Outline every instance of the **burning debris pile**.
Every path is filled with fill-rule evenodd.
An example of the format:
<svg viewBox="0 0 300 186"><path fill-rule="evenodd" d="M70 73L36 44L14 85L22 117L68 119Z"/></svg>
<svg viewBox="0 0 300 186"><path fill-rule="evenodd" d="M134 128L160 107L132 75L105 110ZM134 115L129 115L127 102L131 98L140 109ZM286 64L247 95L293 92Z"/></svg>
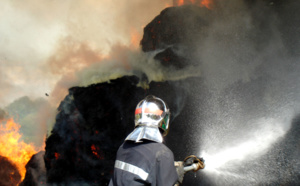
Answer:
<svg viewBox="0 0 300 186"><path fill-rule="evenodd" d="M185 144L177 137L182 131L189 130L190 126L180 124L186 122L186 116L192 109L192 107L186 108L184 103L191 103L187 87L197 82L202 81L197 77L191 77L176 81L154 82L150 82L148 88L143 88L137 85L148 82L145 74L140 77L132 76L127 76L104 83L94 84L87 87L74 87L69 90L69 94L61 104L58 109L59 112L56 118L56 122L51 135L47 138L46 145L45 161L46 165L48 183L89 184L94 184L103 185L107 184L112 174L116 151L126 137L132 130L134 126L134 110L138 102L147 95L152 94L157 96L166 101L172 111L171 120L177 118L172 124L173 126L166 142L173 141L169 145L171 149L180 148L185 148ZM180 29L182 23L195 32L206 23L193 14L202 10L200 7L190 6L185 7L178 7L168 8L145 27L141 47L144 52L161 51L156 54L155 59L159 62L166 68L180 70L190 65L190 59L177 54L175 44L179 46L186 42L193 42L186 40L187 36L184 30ZM192 25L185 20L187 19L194 23L198 19L200 25ZM178 150L176 153L183 158L187 155ZM189 16L181 17L186 11ZM188 136L182 136L182 139L187 140ZM207 12L206 8L203 11Z"/></svg>
<svg viewBox="0 0 300 186"><path fill-rule="evenodd" d="M166 101L172 111L172 120L185 108L188 92L182 88L190 83L186 81L196 82L199 78L191 78L181 81L151 82L148 88L143 88L137 85L142 81L147 82L147 78L144 74L141 79L135 76L127 76L107 82L91 85L87 87L74 87L69 90L69 94L59 106L55 125L50 136L47 138L46 145L45 162L47 173L47 183L90 184L103 185L107 184L112 174L116 151L126 137L132 130L134 126L134 111L136 104L148 94L156 95ZM160 24L152 26L157 22L155 18L145 29L144 37L141 43L144 52L162 48L166 41L162 40L158 42L151 40L155 37L148 36L157 32L158 37L160 32ZM157 54L155 58L162 63L165 67L172 68L174 67L179 70L187 65L188 61L174 53L171 49L165 49L167 50ZM169 140L179 141L175 134L181 130L185 126L178 126L174 133L169 135ZM176 14L176 8L170 8L171 14ZM181 120L177 118L173 125L184 120L183 116ZM169 45L174 42L170 37ZM166 21L162 29L168 25ZM177 146L185 146L179 142ZM179 11L187 11L183 9L178 8ZM189 112L189 109L185 109L185 112ZM175 41L178 35L174 36ZM185 39L182 38L178 43ZM148 27L154 27L153 30ZM179 25L174 26L176 29ZM171 23L175 22L170 20Z"/></svg>
<svg viewBox="0 0 300 186"><path fill-rule="evenodd" d="M6 186L7 185L17 185L21 180L21 176L17 168L14 164L12 164L8 158L0 156L0 185Z"/></svg>
<svg viewBox="0 0 300 186"><path fill-rule="evenodd" d="M47 181L50 183L68 183L72 184L79 183L84 183L104 185L108 182L113 166L116 151L127 131L126 127L132 119L132 115L127 114L134 111L134 103L139 99L144 90L136 88L136 80L131 78L122 78L124 79L114 80L108 83L93 85L86 88L76 87L70 89L68 95L58 108L59 112L57 116L56 123L53 129L52 134L46 141L46 149L45 160L47 171Z"/></svg>
<svg viewBox="0 0 300 186"><path fill-rule="evenodd" d="M204 29L209 23L213 12L205 8L194 6L187 5L180 7L171 7L164 10L147 25L144 29L144 33L143 37L141 41L142 51L147 52L157 50L163 50L155 56L155 59L161 62L165 66L172 66L178 69L181 69L189 65L193 64L193 61L189 58L195 48L195 38L191 37L196 35ZM180 47L186 47L189 46L189 48L184 48L189 55L183 55L179 53ZM195 60L194 63L198 63Z"/></svg>
<svg viewBox="0 0 300 186"><path fill-rule="evenodd" d="M22 183L19 184L19 186L29 186L27 185L33 186L37 186L47 185L46 178L46 171L45 167L44 158L45 152L43 151L41 151L34 155L33 155L29 162L26 165L26 173L25 178Z"/></svg>
<svg viewBox="0 0 300 186"><path fill-rule="evenodd" d="M243 120L250 120L254 116L260 117L264 114L271 114L271 109L260 110L256 108L265 108L265 91L271 91L266 88L264 83L269 84L273 79L277 80L270 68L283 65L281 60L274 64L270 57L272 53L280 51L281 47L273 46L273 39L290 49L281 53L294 53L299 43L289 46L292 41L288 36L292 31L286 28L294 24L284 22L287 16L294 23L298 21L290 14L284 14L289 7L283 10L279 9L279 4L267 1L259 2L244 1L240 7L241 1L234 1L234 5L229 5L224 1L214 1L213 9L197 6L188 5L167 8L144 28L144 35L141 41L141 47L144 53L156 52L155 58L163 67L173 71L179 72L181 78L171 77L172 81L156 82L150 82L148 88L140 88L141 81L148 83L145 73L142 77L126 76L106 82L91 85L87 87L74 87L69 89L69 93L61 103L59 107L55 125L46 142L45 162L47 183L89 185L103 185L107 184L112 173L116 152L126 136L134 127L133 118L136 104L148 94L153 94L163 99L170 107L172 114L172 119L176 118L171 124L171 130L166 141L167 145L172 149L176 158L180 160L187 156L186 151L197 154L200 145L194 141L204 141L204 137L210 138L214 133L198 134L206 129L233 123L233 119L237 112L246 116ZM197 183L186 180L183 184L194 185L202 183L214 183L202 174L196 179ZM284 16L274 22L274 15L280 14ZM282 180L276 180L269 183L287 183ZM283 35L282 40L278 39L278 35ZM295 88L290 91L299 91ZM257 55L262 51L263 55Z"/></svg>
<svg viewBox="0 0 300 186"><path fill-rule="evenodd" d="M35 147L31 144L28 144L21 140L22 135L18 132L21 126L19 124L15 123L13 119L9 119L1 121L0 126L0 144L1 164L0 162L1 168L1 181L6 182L5 175L3 174L10 174L12 184L13 183L17 183L21 180L24 179L26 170L25 167L26 163L30 160L31 156L36 153ZM10 169L12 171L6 171ZM0 185L6 185L5 183Z"/></svg>
<svg viewBox="0 0 300 186"><path fill-rule="evenodd" d="M56 123L51 134L46 141L46 147L45 160L47 172L47 183L89 184L104 185L109 181L113 168L116 152L118 148L126 136L134 127L133 119L136 105L146 94L153 93L158 94L168 100L175 97L181 90L168 83L151 83L149 91L136 86L139 80L137 77L132 76L113 80L109 83L103 83L92 85L86 88L80 87L74 87L69 90L69 94L58 108L59 112L56 119ZM169 96L166 92L161 94L160 90L168 90ZM176 105L170 104L171 107L176 110Z"/></svg>

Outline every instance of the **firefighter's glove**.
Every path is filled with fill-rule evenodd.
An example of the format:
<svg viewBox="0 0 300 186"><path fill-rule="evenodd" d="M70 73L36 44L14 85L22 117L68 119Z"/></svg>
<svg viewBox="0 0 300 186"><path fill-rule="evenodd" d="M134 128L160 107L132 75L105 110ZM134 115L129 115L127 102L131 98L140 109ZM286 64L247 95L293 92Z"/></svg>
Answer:
<svg viewBox="0 0 300 186"><path fill-rule="evenodd" d="M180 161L176 161L178 162L174 162L174 166L175 165L178 177L178 181L176 182L180 183L178 185L182 183L184 176L185 173L184 168L184 162Z"/></svg>
<svg viewBox="0 0 300 186"><path fill-rule="evenodd" d="M194 162L195 164L195 157L187 157L184 161L183 163L185 167L187 166L191 166Z"/></svg>
<svg viewBox="0 0 300 186"><path fill-rule="evenodd" d="M184 164L185 168L187 166L192 166L190 165L195 164L197 165L197 169L193 171L195 172L199 170L199 169L203 169L205 165L204 164L204 159L202 158L200 158L194 155L191 155L187 157L184 160Z"/></svg>

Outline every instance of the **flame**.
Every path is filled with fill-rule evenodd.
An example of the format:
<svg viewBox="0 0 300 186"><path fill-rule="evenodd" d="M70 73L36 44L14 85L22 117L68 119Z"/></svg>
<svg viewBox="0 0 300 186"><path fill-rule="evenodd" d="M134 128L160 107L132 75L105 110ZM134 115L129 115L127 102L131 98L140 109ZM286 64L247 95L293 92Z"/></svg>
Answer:
<svg viewBox="0 0 300 186"><path fill-rule="evenodd" d="M181 6L184 5L184 0L178 0L177 5L177 6Z"/></svg>
<svg viewBox="0 0 300 186"><path fill-rule="evenodd" d="M131 39L130 43L132 47L137 48L139 47L141 38L141 35L137 30L132 28L131 31Z"/></svg>
<svg viewBox="0 0 300 186"><path fill-rule="evenodd" d="M6 157L13 163L16 165L19 171L21 176L21 180L23 180L25 176L26 171L25 166L30 159L37 151L36 151L34 146L30 144L27 144L23 141L19 139L23 136L19 134L19 130L21 126L19 124L15 123L13 119L8 119L5 125L1 124L0 125L0 155Z"/></svg>
<svg viewBox="0 0 300 186"><path fill-rule="evenodd" d="M202 6L203 8L203 6L209 9L213 8L212 7L212 3L211 0L202 0L200 6Z"/></svg>
<svg viewBox="0 0 300 186"><path fill-rule="evenodd" d="M97 148L94 144L90 146L92 147L91 148L92 152L97 158L102 160L103 159L105 158L102 156L101 155L99 152L100 150L98 146Z"/></svg>
<svg viewBox="0 0 300 186"><path fill-rule="evenodd" d="M187 4L193 4L201 7L205 7L209 9L212 9L213 0L174 0L174 6L181 6Z"/></svg>
<svg viewBox="0 0 300 186"><path fill-rule="evenodd" d="M172 4L166 2L164 8L167 8L172 6Z"/></svg>
<svg viewBox="0 0 300 186"><path fill-rule="evenodd" d="M56 160L59 159L60 155L59 153L55 152L55 155L54 153Z"/></svg>

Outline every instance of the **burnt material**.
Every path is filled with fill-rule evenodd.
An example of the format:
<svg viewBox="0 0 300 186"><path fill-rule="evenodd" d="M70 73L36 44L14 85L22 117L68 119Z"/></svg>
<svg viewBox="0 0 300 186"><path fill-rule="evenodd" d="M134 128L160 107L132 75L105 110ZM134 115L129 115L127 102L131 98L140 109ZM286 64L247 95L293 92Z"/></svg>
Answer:
<svg viewBox="0 0 300 186"><path fill-rule="evenodd" d="M128 132L126 126L133 126L133 114L128 113L134 113L135 105L144 95L144 89L135 87L139 79L135 78L126 78L114 80L109 83L98 84L87 87L74 87L69 90L69 94L59 106L55 125L53 129L52 134L46 141L46 151L45 158L47 173L47 181L50 183L67 183L84 182L92 184L106 184L110 178L113 167L116 152L119 146Z"/></svg>
<svg viewBox="0 0 300 186"><path fill-rule="evenodd" d="M26 167L26 172L24 180L18 185L21 186L41 186L46 185L46 171L44 161L44 156L45 152L43 151L41 151L36 154L32 156L28 163L26 164L25 169Z"/></svg>
<svg viewBox="0 0 300 186"><path fill-rule="evenodd" d="M171 7L164 10L147 25L144 29L144 33L143 37L141 41L142 51L146 52L159 49L164 49L169 46L174 45L181 45L186 43L193 42L193 38L189 36L192 33L199 33L200 28L208 24L208 20L202 15L204 14L208 16L212 13L208 9L195 6L186 5L181 7ZM198 13L201 12L201 14Z"/></svg>
<svg viewBox="0 0 300 186"><path fill-rule="evenodd" d="M45 163L47 172L47 182L83 185L106 185L110 179L117 150L127 135L134 127L133 117L136 104L147 95L152 94L163 99L170 106L172 120L177 117L171 124L170 131L166 140L167 145L174 153L176 160L181 160L191 153L199 153L199 144L195 142L195 135L201 143L199 132L210 119L216 117L215 107L226 104L228 96L219 97L215 100L210 89L204 82L206 77L204 73L203 78L195 77L173 82L151 82L148 90L138 87L139 80L136 76L124 77L108 82L91 85L87 87L74 87L70 89L69 93L59 107L55 125L51 134L46 141ZM290 43L292 37L288 37L290 30L284 26L293 25L299 18L294 18L290 23L286 23L284 17L293 18L296 13L282 14L285 10L277 9L279 5L275 4L266 7L248 10L252 26L249 29L244 21L232 24L237 29L227 29L227 24L217 31L207 28L216 22L222 23L231 23L231 18L243 16L244 9L236 11L234 6L229 11L225 5L229 2L222 1L212 10L202 7L187 6L167 8L144 28L144 34L141 44L144 52L158 52L155 58L165 66L171 68L182 69L189 65L198 65L202 63L198 57L197 49L201 49L204 36L209 36L217 42L212 46L210 55L217 55L220 51L214 50L214 48L226 50L226 54L233 54L237 57L226 59L220 57L216 64L221 65L225 60L230 61L234 59L247 64L252 62L252 53L242 56L239 52L248 49L250 45L255 49L254 53L267 47L272 39L278 33L273 33L269 21L277 10L282 17L278 16L281 27L279 31L283 37L283 43ZM238 91L235 95L241 95L241 107L246 111L250 110L256 113L260 107L260 91L249 92L249 98L255 99L244 103L245 93L243 88L252 85L261 90L257 82L253 80L248 84L243 81L238 81L223 92L225 96L234 90ZM183 184L194 185L205 183L211 186L211 181L202 173L197 178L189 179L188 174ZM289 52L294 53L298 51L298 42L291 46ZM210 125L221 125L218 120L217 122ZM270 10L270 6L276 9ZM236 113L229 113L230 116Z"/></svg>
<svg viewBox="0 0 300 186"><path fill-rule="evenodd" d="M123 142L125 138L134 128L134 111L137 103L147 95L152 93L162 98L170 105L171 109L178 112L183 103L179 102L180 106L172 104L172 100L182 91L179 86L167 82L150 84L150 89L146 90L136 86L139 80L136 76L126 77L110 81L109 83L103 83L92 85L88 87L74 87L69 90L69 93L59 107L55 125L51 134L46 141L46 147L45 160L47 172L47 183L87 184L104 185L108 183L113 170L116 153L118 148Z"/></svg>
<svg viewBox="0 0 300 186"><path fill-rule="evenodd" d="M182 52L186 52L184 47L189 45L188 53L191 53L194 48L189 46L195 44L195 38L190 36L198 34L202 28L208 25L209 18L211 17L212 12L208 9L196 6L186 5L188 6L175 7L171 7L164 10L147 25L144 29L144 33L143 37L141 41L142 51L147 52L157 50L163 50L154 57L158 60L165 66L172 66L178 69L182 69L183 68L192 62L185 53L184 57L178 53Z"/></svg>
<svg viewBox="0 0 300 186"><path fill-rule="evenodd" d="M8 158L1 156L0 157L0 185L7 186L13 185L17 185L21 180L21 176L17 168L14 164L10 162Z"/></svg>

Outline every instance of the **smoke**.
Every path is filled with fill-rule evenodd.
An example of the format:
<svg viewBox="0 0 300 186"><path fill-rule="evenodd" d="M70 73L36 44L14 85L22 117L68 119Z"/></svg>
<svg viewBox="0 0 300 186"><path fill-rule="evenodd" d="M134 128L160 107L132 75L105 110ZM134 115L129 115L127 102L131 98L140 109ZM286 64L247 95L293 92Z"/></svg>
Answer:
<svg viewBox="0 0 300 186"><path fill-rule="evenodd" d="M0 39L1 46L0 50L1 60L1 78L0 83L4 90L1 93L1 106L5 106L15 99L25 95L31 95L35 97L44 95L45 91L49 91L50 85L43 72L38 66L46 58L49 53L51 53L54 42L58 37L61 31L61 28L59 24L55 24L51 22L46 26L46 20L40 21L45 15L38 15L33 12L29 12L25 9L16 1L1 1L1 5L2 9L1 14L1 18L2 26L0 27L1 41ZM24 7L28 7L27 1L24 6ZM38 5L34 3L34 7Z"/></svg>
<svg viewBox="0 0 300 186"><path fill-rule="evenodd" d="M170 21L171 26L177 26L172 33L180 38L166 40L155 46L163 50L169 48L179 56L189 60L188 65L181 69L182 77L197 76L202 78L205 83L194 87L200 92L207 88L211 95L211 107L215 104L224 104L217 108L211 108L221 115L225 112L242 111L251 111L252 116L257 114L255 108L264 107L264 114L270 114L273 116L284 111L284 114L291 118L299 112L299 97L300 87L296 85L299 80L298 72L300 67L297 63L300 55L296 52L299 43L291 42L292 38L299 36L299 32L293 26L298 20L289 11L293 10L295 6L299 7L299 3L287 2L284 5L277 2L264 2L232 1L228 2L218 1L214 1L214 9L210 10L203 8L195 8L187 6L177 11L171 10L167 13L170 18L174 17L183 18L178 20L179 24L174 23ZM220 107L225 107L228 111L222 111ZM253 100L255 103L249 105L249 100ZM171 44L170 41L176 41Z"/></svg>
<svg viewBox="0 0 300 186"><path fill-rule="evenodd" d="M234 1L215 1L212 9L198 8L187 6L165 10L158 16L145 29L149 34L145 34L142 42L144 51L161 50L160 54L174 53L187 61L180 67L181 77L198 77L198 81L189 79L193 82L183 85L184 89L190 90L188 99L193 100L190 106L194 108L193 112L188 114L186 121L193 131L178 134L183 136L187 134L192 142L188 150L193 150L193 145L198 142L196 153L200 153L200 147L202 151L208 152L209 158L221 155L220 161L225 164L224 169L228 174L246 176L247 180L230 180L230 177L223 177L219 175L211 175L212 180L221 180L215 185L274 183L297 183L291 176L285 179L272 179L281 173L288 174L288 170L275 166L276 168L266 166L266 162L279 155L282 148L274 146L284 139L295 138L285 135L290 129L293 120L300 110L300 100L299 73L300 67L298 61L300 56L298 50L300 44L297 40L300 32L297 26L299 21L296 11L300 7L299 3L288 1L281 3L277 1ZM275 173L269 178L258 175L271 169ZM299 161L298 156L294 156L282 167L286 167L295 161ZM248 165L251 158L259 162L254 167ZM230 161L226 162L223 156L228 152ZM293 144L289 144L287 148L293 152ZM297 169L293 169L291 175L297 175ZM195 184L190 181L187 185L199 184L199 178ZM276 155L270 156L271 151L276 151ZM236 167L231 167L232 161L236 163ZM175 65L172 59L169 66ZM245 159L237 157L237 153ZM265 156L265 162L260 161ZM175 157L182 154L180 151ZM179 147L173 147L178 151Z"/></svg>
<svg viewBox="0 0 300 186"><path fill-rule="evenodd" d="M225 12L225 18L220 18L213 22L207 30L207 36L203 39L197 52L198 55L196 59L202 62L201 64L202 70L208 82L213 88L222 90L238 81L247 82L257 78L261 73L258 68L263 65L268 66L275 64L283 59L280 55L284 52L284 48L277 25L274 23L277 17L266 15L258 20L244 6L246 5L240 5L240 7L236 7L239 12ZM269 25L264 28L259 28L259 24L262 24L266 22Z"/></svg>
<svg viewBox="0 0 300 186"><path fill-rule="evenodd" d="M44 143L44 140L46 136L46 133L51 131L54 122L54 118L56 114L54 106L53 108L46 99L40 98L32 101L29 97L25 96L16 100L4 108L2 110L0 107L0 121L6 121L11 118L14 118L14 121L20 125L21 125L20 133L24 142L30 144L28 143L33 143L37 147L42 147Z"/></svg>
<svg viewBox="0 0 300 186"><path fill-rule="evenodd" d="M275 146L284 139L294 138L294 136L284 136L289 130L293 120L300 110L300 87L298 86L300 69L298 47L300 43L292 40L299 37L299 31L291 25L298 24L299 20L293 10L300 7L299 3L285 2L285 5L278 3L237 1L223 2L216 1L215 7L212 11L196 13L190 24L200 17L204 23L198 33L191 29L186 29L188 42L183 43L182 52L191 47L191 53L181 52L176 54L192 59L193 64L203 81L193 87L196 93L189 94L195 99L203 101L195 103L195 108L199 114L189 119L189 123L194 123L193 129L198 132L191 134L190 138L197 140L201 149L197 153L203 157L207 156L207 175L215 185L240 185L268 183L299 183L292 177L297 173L297 169L287 170L282 167L287 167L295 161L299 161L299 157L294 154L288 161L284 155L280 155L282 147ZM283 166L269 166L265 163L271 161L280 156L286 160ZM288 149L293 152L298 151L293 149L294 144L286 144ZM286 175L285 179L277 178L273 175L280 175L281 173ZM209 174L210 166L214 167L215 173ZM261 174L266 171L272 175ZM276 155L269 154L276 151ZM195 185L190 181L188 185ZM255 165L250 162L256 161Z"/></svg>
<svg viewBox="0 0 300 186"><path fill-rule="evenodd" d="M0 84L3 88L0 95L1 107L6 106L14 100L25 95L33 98L37 98L51 92L59 81L63 79L65 74L73 73L91 64L99 61L99 57L106 55L111 51L111 47L118 44L130 46L133 36L137 37L142 35L142 29L151 19L155 15L162 9L172 3L168 1L141 2L136 0L128 2L110 1L105 0L84 2L80 1L41 1L31 0L26 2L14 1L0 1L3 8L1 12L1 18L2 26L0 27L1 41L0 55L1 67L1 77ZM58 102L52 104L57 105Z"/></svg>
<svg viewBox="0 0 300 186"><path fill-rule="evenodd" d="M299 80L298 73L300 66L296 64L300 55L291 55L291 52L297 48L292 48L287 41L287 37L295 37L297 34L290 36L283 30L285 20L290 18L286 16L287 9L279 13L275 11L274 5L266 5L262 3L255 3L250 6L246 3L239 1L234 1L230 4L220 3L222 10L222 16L216 15L216 19L206 28L206 35L196 35L196 37L201 38L201 43L197 43L197 48L194 56L194 60L199 62L199 70L202 74L205 81L205 85L211 90L214 104L223 102L225 103L215 110L219 114L231 112L230 110L234 110L239 113L243 112L247 109L248 115L257 116L262 114L257 113L257 109L264 108L263 113L271 117L288 118L293 118L299 111L299 97L300 87L296 85ZM225 107L228 111L221 111L220 109ZM226 108L226 104L230 104L231 108ZM252 100L252 104L249 104L249 100ZM260 16L256 14L260 12ZM290 125L289 121L286 125Z"/></svg>
<svg viewBox="0 0 300 186"><path fill-rule="evenodd" d="M23 129L26 137L30 129L35 131L36 127L28 127L34 125L41 125L42 131L46 131L49 126L49 121L53 122L55 114L54 109L67 94L67 91L70 87L104 81L118 77L110 75L104 78L86 79L98 75L87 72L93 70L93 65L98 66L99 72L106 70L105 66L100 66L105 63L112 63L119 68L119 77L128 73L125 66L120 66L123 62L121 55L132 50L138 50L137 42L141 39L143 26L147 24L155 15L165 7L171 4L170 0L142 1L135 0L129 2L109 1L105 0L97 1L92 0L88 1L42 1L32 0L24 2L4 0L0 2L2 9L0 19L2 24L0 28L0 61L1 65L0 74L0 84L1 88L0 97L0 104L2 108L7 107L16 100L25 96L32 100L43 98L48 102L41 112L34 111L24 118L18 118ZM127 48L120 52L113 52L117 48ZM118 59L109 59L111 54ZM111 67L109 72L115 72ZM19 113L21 109L14 108Z"/></svg>
<svg viewBox="0 0 300 186"><path fill-rule="evenodd" d="M142 28L171 1L142 1L137 0L126 2L102 0L98 1L44 1L30 0L25 3L20 1L1 1L0 5L3 9L0 14L2 25L0 29L0 51L1 73L0 84L2 89L0 93L0 106L3 107L23 96L28 96L34 100L48 93L51 107L45 106L50 109L56 107L72 86L85 86L114 79L123 75L136 75L140 77L146 82L143 86L151 81L178 80L196 76L202 79L195 84L186 84L181 86L191 90L190 95L194 101L195 113L199 112L201 116L189 119L190 125L194 123L202 123L194 126L194 131L203 131L200 137L195 138L203 149L210 150L211 145L216 148L225 141L234 142L234 134L240 134L241 139L251 138L251 133L255 133L261 129L261 119L285 121L280 125L285 132L289 129L291 118L300 111L299 100L299 67L297 63L299 56L297 50L299 43L295 38L299 37L296 26L298 22L297 17L291 10L297 10L298 4L287 1L284 6L277 2L252 2L235 0L231 1L216 1L212 9L190 9L189 13L185 11L171 12L171 17L183 18L178 21L177 29L180 39L174 43L165 42L155 51L143 53L136 46L136 37L142 36ZM187 65L180 69L171 66L163 67L154 59L156 55L169 47L174 52L188 61ZM21 118L26 123L38 119L36 110ZM53 112L45 111L43 116ZM199 104L198 100L205 100Z"/></svg>
<svg viewBox="0 0 300 186"><path fill-rule="evenodd" d="M7 113L6 111L0 108L0 122L5 119L7 119L8 114Z"/></svg>
<svg viewBox="0 0 300 186"><path fill-rule="evenodd" d="M78 82L79 85L84 86L101 82L105 82L126 75L135 75L146 81L144 85L145 86L152 81L158 81L156 82L171 80L175 81L176 80L184 79L188 77L197 76L195 70L190 67L186 69L177 69L170 67L166 67L161 64L160 61L154 59L155 55L160 52L160 50L146 53L143 52L139 49L132 49L125 46L115 46L109 58L106 58L99 63L96 63L76 73ZM143 86L143 82L141 82L139 86Z"/></svg>
<svg viewBox="0 0 300 186"><path fill-rule="evenodd" d="M54 122L53 119L56 113L54 108L44 99L40 98L41 99L32 100L28 97L25 96L16 100L5 108L7 114L6 118L10 117L14 118L17 123L21 125L20 131L22 135L22 139L27 143L34 143L38 147L42 146L44 142L44 139L46 136L47 131L51 132L50 131Z"/></svg>

